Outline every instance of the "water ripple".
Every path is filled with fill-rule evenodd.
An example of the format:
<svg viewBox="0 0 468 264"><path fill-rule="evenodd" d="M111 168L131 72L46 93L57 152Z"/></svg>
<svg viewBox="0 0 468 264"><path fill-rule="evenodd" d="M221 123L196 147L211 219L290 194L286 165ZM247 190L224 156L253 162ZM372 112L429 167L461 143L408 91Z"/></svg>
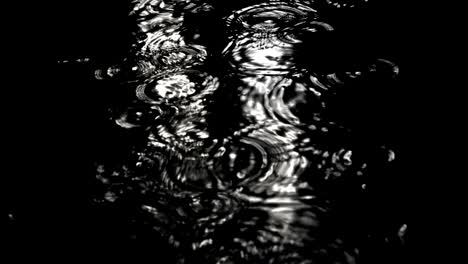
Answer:
<svg viewBox="0 0 468 264"><path fill-rule="evenodd" d="M230 31L237 33L240 31L277 32L287 26L291 26L302 20L308 20L316 18L316 11L310 7L301 4L297 2L271 2L267 3L263 3L246 7L236 11L232 15L227 18L226 23Z"/></svg>
<svg viewBox="0 0 468 264"><path fill-rule="evenodd" d="M160 30L153 33L148 33L142 48L143 53L155 64L160 68L176 67L181 68L189 66L194 66L198 65L206 59L207 55L206 48L200 45L192 44L186 44L186 43L178 27L169 27L162 30Z"/></svg>
<svg viewBox="0 0 468 264"><path fill-rule="evenodd" d="M180 24L183 20L183 16L180 15L175 12L176 7L179 1L165 0L149 0L141 1L135 0L135 5L130 15L137 16L138 18L138 26L142 32L147 32L172 25Z"/></svg>
<svg viewBox="0 0 468 264"><path fill-rule="evenodd" d="M194 111L197 106L196 102L213 93L217 88L219 84L217 78L202 72L194 70L185 70L180 72L166 73L157 75L146 81L146 83L138 86L136 89L136 97L141 100L151 104L160 104L165 103L169 105L181 103L178 108L189 107ZM191 105L188 101L192 101Z"/></svg>
<svg viewBox="0 0 468 264"><path fill-rule="evenodd" d="M245 33L239 36L230 43L228 45L223 52L225 57L227 57L233 67L244 72L252 74L275 74L287 73L292 66L291 58L293 54L293 46L288 43L282 42L273 34L263 32L259 33Z"/></svg>

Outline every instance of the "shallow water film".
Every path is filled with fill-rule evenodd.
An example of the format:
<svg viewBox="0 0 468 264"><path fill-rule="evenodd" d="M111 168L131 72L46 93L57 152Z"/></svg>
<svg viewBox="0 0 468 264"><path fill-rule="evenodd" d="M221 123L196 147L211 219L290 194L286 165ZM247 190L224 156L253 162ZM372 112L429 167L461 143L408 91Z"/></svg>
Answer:
<svg viewBox="0 0 468 264"><path fill-rule="evenodd" d="M400 66L391 53L380 52L369 32L360 31L359 27L374 22L361 18L372 4L365 0L218 1L214 0L136 0L128 2L126 28L130 39L126 54L58 59L58 66L86 65L86 76L93 79L94 86L109 95L102 103L103 111L96 114L100 126L96 128L96 152L93 156L92 178L87 185L89 201L97 215L103 215L103 226L109 226L106 234L126 245L116 251L128 249L135 253L135 258L146 258L148 262L186 264L195 263L218 264L250 263L307 264L401 263L406 244L408 224L398 213L398 191L393 192L384 186L393 179L400 179L398 166L399 150L391 132L386 133L379 130L396 106L384 99L386 93L399 85Z"/></svg>

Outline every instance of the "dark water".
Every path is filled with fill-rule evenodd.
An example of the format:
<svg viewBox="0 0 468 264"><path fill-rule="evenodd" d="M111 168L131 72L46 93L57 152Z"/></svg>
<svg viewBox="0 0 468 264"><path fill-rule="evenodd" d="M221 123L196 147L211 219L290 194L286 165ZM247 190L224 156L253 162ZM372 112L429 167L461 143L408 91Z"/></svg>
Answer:
<svg viewBox="0 0 468 264"><path fill-rule="evenodd" d="M75 116L89 115L93 122L86 134L93 146L86 155L89 166L84 174L81 194L88 203L95 227L94 246L105 248L106 254L117 256L127 250L136 260L143 259L161 263L401 263L404 257L408 224L404 216L398 187L404 183L399 161L401 153L398 142L398 106L395 99L400 95L400 61L390 22L381 23L391 16L364 0L282 1L142 1L130 2L124 16L101 19L109 22L108 27L121 28L123 39L119 42L103 31L95 50L86 46L81 54L59 58L56 64L76 80L90 91L80 110L75 110ZM369 25L380 22L378 29Z"/></svg>

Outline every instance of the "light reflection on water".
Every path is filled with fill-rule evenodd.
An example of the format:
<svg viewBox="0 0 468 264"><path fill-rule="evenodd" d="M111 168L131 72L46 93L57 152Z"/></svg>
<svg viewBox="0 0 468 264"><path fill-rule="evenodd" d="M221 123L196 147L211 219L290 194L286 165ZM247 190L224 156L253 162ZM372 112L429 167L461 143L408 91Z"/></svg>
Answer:
<svg viewBox="0 0 468 264"><path fill-rule="evenodd" d="M94 76L103 82L112 81L121 89L132 89L133 98L127 98L127 106L109 110L117 131L138 131L139 143L130 152L125 162L97 161L96 178L105 191L95 195L96 206L118 208L120 203L133 208L132 225L145 226L152 230L170 246L179 250L178 263L360 263L360 238L371 234L364 228L353 238L354 232L339 233L346 225L340 210L347 200L366 195L367 178L379 176L368 174L372 162L389 163L398 158L391 149L376 147L381 151L362 150L353 130L331 114L329 103L352 82L372 77L395 78L398 74L397 65L385 59L376 58L369 64L340 71L319 72L298 61L298 44L303 44L303 35L334 31L334 25L328 24L315 1L240 1L234 10L218 10L220 4L215 1L176 1L147 0L134 2L130 15L135 17L140 31L135 33L134 51L120 64L97 69ZM204 45L200 40L218 37L202 35L209 31L185 24L185 17L215 12L225 13L221 20L212 23L224 23L224 46L219 52ZM350 8L368 1L328 1L321 1L335 8ZM381 235L400 237L407 228L405 224L393 233ZM363 204L354 204L361 211Z"/></svg>

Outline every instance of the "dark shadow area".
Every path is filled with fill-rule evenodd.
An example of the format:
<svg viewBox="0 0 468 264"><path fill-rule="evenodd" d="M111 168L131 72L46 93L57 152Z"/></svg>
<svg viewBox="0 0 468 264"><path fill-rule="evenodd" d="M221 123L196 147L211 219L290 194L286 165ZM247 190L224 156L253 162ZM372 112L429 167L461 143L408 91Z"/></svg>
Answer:
<svg viewBox="0 0 468 264"><path fill-rule="evenodd" d="M106 138L106 107L112 99L112 85L98 85L94 79L95 64L77 63L73 60L90 58L94 63L119 61L128 50L132 26L127 16L129 8L124 1L91 1L71 2L53 1L40 6L32 5L30 10L24 15L29 21L19 20L14 26L29 29L23 32L16 32L12 38L19 43L14 43L9 57L11 70L10 80L4 99L7 113L6 144L4 160L7 166L3 177L7 183L1 187L8 205L5 211L8 233L3 237L9 255L14 259L59 260L67 262L74 258L88 261L100 259L110 261L128 257L134 259L147 258L145 246L131 243L125 232L125 225L111 212L96 211L90 200L95 171L94 164L97 155L105 148L112 149L115 138ZM57 63L67 59L69 63Z"/></svg>

